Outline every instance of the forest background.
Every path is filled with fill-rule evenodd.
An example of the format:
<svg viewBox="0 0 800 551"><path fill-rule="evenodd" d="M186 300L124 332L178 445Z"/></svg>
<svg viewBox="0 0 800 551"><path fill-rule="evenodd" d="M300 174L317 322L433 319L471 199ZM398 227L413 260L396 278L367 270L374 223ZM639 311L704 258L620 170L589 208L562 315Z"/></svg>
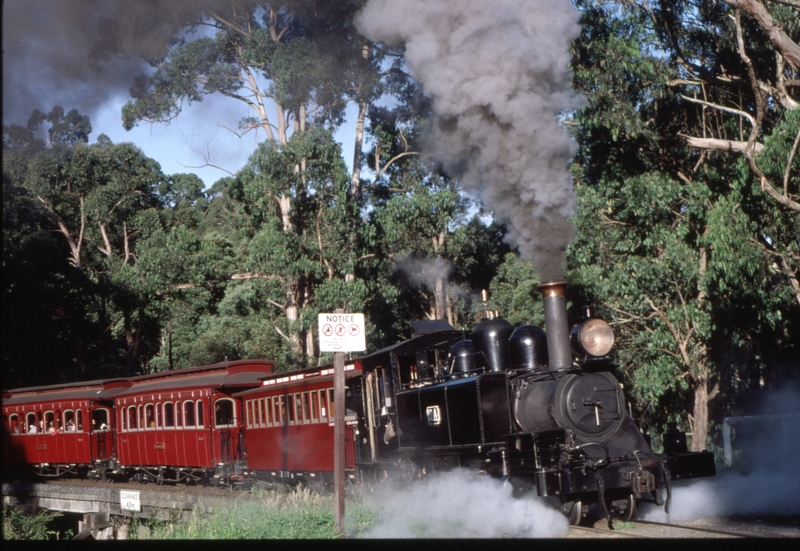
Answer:
<svg viewBox="0 0 800 551"><path fill-rule="evenodd" d="M147 373L246 358L272 358L283 371L330 361L317 350L316 314L338 308L366 313L371 352L410 336L410 321L432 317L469 330L481 310L480 289L489 289L492 306L511 322L545 324L534 288L541 276L504 241L509 229L427 154L425 135L431 120L431 101L407 71L403 48L370 41L355 29L354 18L364 2L328 2L311 0L174 2L151 14L146 27L158 40L128 41L132 3L121 4L116 17L106 20L87 64L113 65L120 56L140 56L151 68L131 82L131 98L120 113L126 129L145 123L165 124L180 116L184 105L217 95L248 106L252 115L240 121L236 133L259 129L266 137L238 172L207 187L195 174L166 174L133 143L114 143L102 133L91 142L91 120L69 106L40 106L24 125L3 125L3 387L8 388ZM776 389L797 380L800 339L800 6L799 0L635 1L574 0L582 31L571 47L572 87L584 97L583 107L561 113L559 120L579 146L569 167L577 196L576 235L566 252L569 310L593 303L618 334L617 363L644 429L656 436L671 422L693 435L692 449L713 445L722 416L745 412ZM333 135L344 124L352 124L353 159L345 159ZM357 107L354 120L343 117L348 105Z"/></svg>

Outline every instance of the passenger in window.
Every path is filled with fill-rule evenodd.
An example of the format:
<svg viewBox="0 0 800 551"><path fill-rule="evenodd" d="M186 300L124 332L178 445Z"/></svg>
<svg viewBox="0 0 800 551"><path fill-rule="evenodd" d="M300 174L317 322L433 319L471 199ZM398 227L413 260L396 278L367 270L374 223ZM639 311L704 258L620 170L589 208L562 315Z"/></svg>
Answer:
<svg viewBox="0 0 800 551"><path fill-rule="evenodd" d="M68 420L66 427L66 431L69 432L73 432L75 431L75 427L73 422L70 418L70 420Z"/></svg>

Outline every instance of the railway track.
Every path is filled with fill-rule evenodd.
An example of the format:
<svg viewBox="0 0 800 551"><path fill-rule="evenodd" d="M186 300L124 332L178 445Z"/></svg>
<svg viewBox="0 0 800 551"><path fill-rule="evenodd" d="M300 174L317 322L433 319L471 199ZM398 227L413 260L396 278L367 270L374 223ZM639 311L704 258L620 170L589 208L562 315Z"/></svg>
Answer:
<svg viewBox="0 0 800 551"><path fill-rule="evenodd" d="M604 527L570 526L570 537L628 538L695 538L699 537L714 538L757 538L768 537L763 535L745 532L744 528L740 531L723 530L706 527L692 526L641 520L631 520L629 524L639 525L648 529L630 528L619 528L619 521L615 530Z"/></svg>

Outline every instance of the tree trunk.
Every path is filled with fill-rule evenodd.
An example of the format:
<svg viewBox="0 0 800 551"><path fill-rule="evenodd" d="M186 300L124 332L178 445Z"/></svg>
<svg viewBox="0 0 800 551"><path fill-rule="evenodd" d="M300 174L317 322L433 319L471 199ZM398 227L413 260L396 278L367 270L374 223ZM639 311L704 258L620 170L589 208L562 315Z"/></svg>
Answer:
<svg viewBox="0 0 800 551"><path fill-rule="evenodd" d="M436 277L434 293L435 295L435 319L447 319L447 311L446 306L447 302L446 298L445 281L445 277L442 275L437 275Z"/></svg>
<svg viewBox="0 0 800 551"><path fill-rule="evenodd" d="M706 376L695 378L694 405L693 412L694 422L691 445L691 451L701 451L706 449L706 445L708 434L708 380Z"/></svg>

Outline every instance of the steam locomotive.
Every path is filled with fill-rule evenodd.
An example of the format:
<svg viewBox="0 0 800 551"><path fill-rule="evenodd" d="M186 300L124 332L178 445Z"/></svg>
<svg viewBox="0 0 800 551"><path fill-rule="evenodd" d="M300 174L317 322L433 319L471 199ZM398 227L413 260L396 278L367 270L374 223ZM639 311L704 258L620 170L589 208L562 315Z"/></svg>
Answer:
<svg viewBox="0 0 800 551"><path fill-rule="evenodd" d="M12 390L3 392L3 453L5 465L29 465L42 476L80 475L100 479L127 479L158 483L187 481L235 484L256 480L323 485L333 480L334 414L336 407L345 407L345 470L351 482L378 483L389 478L408 480L459 467L507 481L518 496L529 492L552 501L574 524L579 522L590 504L599 504L606 517L634 518L639 501L646 500L669 507L671 481L715 475L713 453L687 451L684 439L672 438L666 454L655 455L632 419L609 356L615 339L610 326L585 308L582 319L569 329L564 282L541 284L547 332L531 324L515 327L490 310L469 335L440 320L414 323L416 334L409 340L345 363L346 396L344 405L334 402L332 366L313 367L287 373L274 373L273 361L247 360L127 378Z"/></svg>
<svg viewBox="0 0 800 551"><path fill-rule="evenodd" d="M715 475L714 456L709 452L688 452L683 434L667 438L666 455L655 454L633 420L609 356L615 340L610 325L585 308L582 319L570 329L566 314L565 282L549 282L538 287L542 294L547 332L531 324L515 327L490 310L468 336L453 330L423 332L407 341L357 360L362 376L365 412L358 420L363 444L361 470L389 469L397 458L412 462L421 473L461 466L508 481L518 496L528 491L555 502L575 525L591 503L598 503L607 518L632 519L641 500L649 500L668 509L672 481Z"/></svg>

